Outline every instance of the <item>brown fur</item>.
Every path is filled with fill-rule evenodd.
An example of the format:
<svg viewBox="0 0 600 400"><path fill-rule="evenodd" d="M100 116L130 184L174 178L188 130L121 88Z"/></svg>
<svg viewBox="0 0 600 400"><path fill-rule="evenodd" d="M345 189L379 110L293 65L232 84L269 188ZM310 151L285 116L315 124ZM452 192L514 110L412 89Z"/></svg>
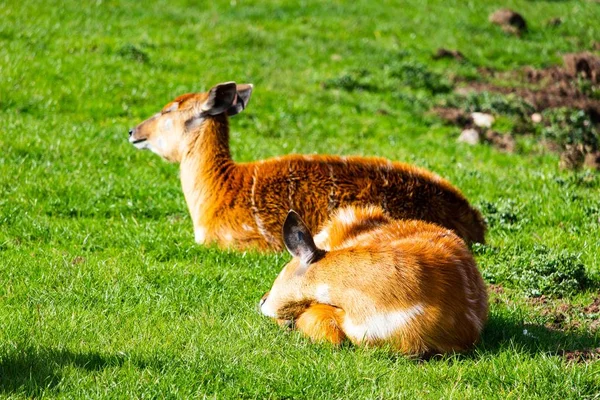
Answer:
<svg viewBox="0 0 600 400"><path fill-rule="evenodd" d="M468 242L483 242L486 228L480 213L472 207L461 193L447 181L421 168L380 158L291 155L247 163L236 163L232 160L229 147L229 129L227 112L211 115L203 113L212 93L200 93L180 96L164 107L162 112L143 122L131 132L131 141L139 147L151 149L167 160L181 163L181 182L196 233L196 240L201 243L215 242L224 247L271 249L279 251L283 247L279 233L288 209L298 210L312 230L318 230L336 208L350 205L379 205L394 218L420 219L436 223L451 229Z"/></svg>
<svg viewBox="0 0 600 400"><path fill-rule="evenodd" d="M415 220L396 220L389 218L380 207L349 207L339 210L326 225L317 246L328 251L315 262L305 265L297 256L282 271L275 281L271 290L261 301L261 309L265 315L282 320L296 320L295 327L314 340L339 343L346 337L356 344L376 345L388 344L401 353L415 355L466 351L477 341L487 317L488 308L486 288L472 256L464 242L451 231L433 224Z"/></svg>

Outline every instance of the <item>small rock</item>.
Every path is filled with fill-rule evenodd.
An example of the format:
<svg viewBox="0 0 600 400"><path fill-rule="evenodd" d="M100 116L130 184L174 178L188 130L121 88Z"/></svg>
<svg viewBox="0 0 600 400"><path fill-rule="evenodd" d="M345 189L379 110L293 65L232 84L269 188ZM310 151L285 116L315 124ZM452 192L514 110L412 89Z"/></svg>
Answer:
<svg viewBox="0 0 600 400"><path fill-rule="evenodd" d="M495 120L493 116L490 114L483 113L479 112L474 112L470 114L473 121L476 126L486 128L490 128Z"/></svg>
<svg viewBox="0 0 600 400"><path fill-rule="evenodd" d="M527 25L525 19L521 15L514 11L509 9L501 9L496 11L489 16L489 20L490 22L501 26L505 32L516 34L521 34L527 30Z"/></svg>
<svg viewBox="0 0 600 400"><path fill-rule="evenodd" d="M460 142L466 143L471 145L475 145L479 143L480 141L480 133L475 129L469 128L471 129L466 129L462 131L458 139L456 139Z"/></svg>
<svg viewBox="0 0 600 400"><path fill-rule="evenodd" d="M538 124L542 122L542 115L539 113L533 113L531 116L531 121L536 124Z"/></svg>
<svg viewBox="0 0 600 400"><path fill-rule="evenodd" d="M436 59L449 58L453 58L459 61L464 61L465 59L464 55L461 52L457 50L451 50L443 48L439 48L436 53L436 54L433 55L433 59L438 60Z"/></svg>

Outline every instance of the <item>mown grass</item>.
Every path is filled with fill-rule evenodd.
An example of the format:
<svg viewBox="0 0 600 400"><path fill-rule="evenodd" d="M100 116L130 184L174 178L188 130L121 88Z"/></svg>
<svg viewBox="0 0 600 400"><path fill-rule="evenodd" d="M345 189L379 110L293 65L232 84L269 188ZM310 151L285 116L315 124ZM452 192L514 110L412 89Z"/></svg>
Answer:
<svg viewBox="0 0 600 400"><path fill-rule="evenodd" d="M484 145L472 147L456 143L457 130L424 113L433 105L451 98L448 86L454 76L477 78L477 66L508 70L529 64L539 68L559 62L561 53L590 48L600 35L600 6L591 1L512 1L507 4L523 13L531 29L522 39L507 35L486 20L499 5L489 1L371 2L273 2L103 1L92 3L23 0L0 3L0 317L0 397L100 398L197 397L236 398L479 398L594 398L600 394L599 362L568 363L560 351L600 347L599 333L590 326L596 316L578 315L581 324L571 329L547 330L548 315L539 312L526 297L536 277L514 275L512 262L519 261L517 271L527 271L526 260L535 260L536 270L547 271L560 256L584 266L587 284L568 293L567 302L585 306L597 295L600 266L600 178L596 173L559 171L557 155L527 150L534 147L523 138L518 154L504 154ZM378 155L427 167L454 182L491 221L487 246L475 250L484 275L507 289L492 296L490 321L481 342L473 353L421 361L409 360L384 350L314 345L294 333L286 333L258 314L255 306L289 256L227 252L195 245L175 167L146 152L139 152L127 143L127 130L179 94L202 90L228 79L256 84L250 106L232 121L232 150L236 160L243 161L294 152ZM469 60L464 63L430 59L437 47L458 48ZM552 16L563 16L563 25L549 29L544 22Z"/></svg>

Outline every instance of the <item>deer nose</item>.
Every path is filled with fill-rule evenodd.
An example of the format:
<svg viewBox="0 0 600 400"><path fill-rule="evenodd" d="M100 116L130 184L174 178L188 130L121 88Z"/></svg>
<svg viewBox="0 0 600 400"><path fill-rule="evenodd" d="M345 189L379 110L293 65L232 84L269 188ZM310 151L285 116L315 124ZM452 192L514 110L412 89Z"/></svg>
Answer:
<svg viewBox="0 0 600 400"><path fill-rule="evenodd" d="M129 136L130 138L133 134L133 129L129 129Z"/></svg>

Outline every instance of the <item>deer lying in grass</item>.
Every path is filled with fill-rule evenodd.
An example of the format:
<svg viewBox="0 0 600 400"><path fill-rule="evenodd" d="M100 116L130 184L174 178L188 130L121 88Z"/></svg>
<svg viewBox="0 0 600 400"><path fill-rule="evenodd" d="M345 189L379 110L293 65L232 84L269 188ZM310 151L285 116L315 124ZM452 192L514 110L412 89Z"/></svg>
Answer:
<svg viewBox="0 0 600 400"><path fill-rule="evenodd" d="M451 231L431 223L415 220L393 220L379 207L351 207L338 210L320 233L313 238L309 229L295 212L290 211L283 227L283 241L294 258L282 270L268 293L261 299L260 306L262 314L279 320L280 325L288 322L315 341L327 341L338 344L347 339L356 344L375 345L387 344L395 350L408 355L420 355L466 351L477 341L487 317L488 308L486 288L472 256L465 243Z"/></svg>
<svg viewBox="0 0 600 400"><path fill-rule="evenodd" d="M271 249L280 250L283 246L279 233L288 209L295 209L303 216L310 229L317 230L334 210L345 205L379 205L394 218L410 218L430 221L451 229L468 242L483 242L486 227L480 213L471 207L463 195L447 181L425 170L409 165L378 158L292 155L247 163L235 163L230 155L228 117L241 112L247 104L252 91L252 85L239 85L231 82L216 85L207 93L186 94L178 97L168 104L158 113L129 131L131 143L140 149L149 149L168 161L180 162L182 188L194 224L195 238L198 243L216 243L223 247Z"/></svg>

